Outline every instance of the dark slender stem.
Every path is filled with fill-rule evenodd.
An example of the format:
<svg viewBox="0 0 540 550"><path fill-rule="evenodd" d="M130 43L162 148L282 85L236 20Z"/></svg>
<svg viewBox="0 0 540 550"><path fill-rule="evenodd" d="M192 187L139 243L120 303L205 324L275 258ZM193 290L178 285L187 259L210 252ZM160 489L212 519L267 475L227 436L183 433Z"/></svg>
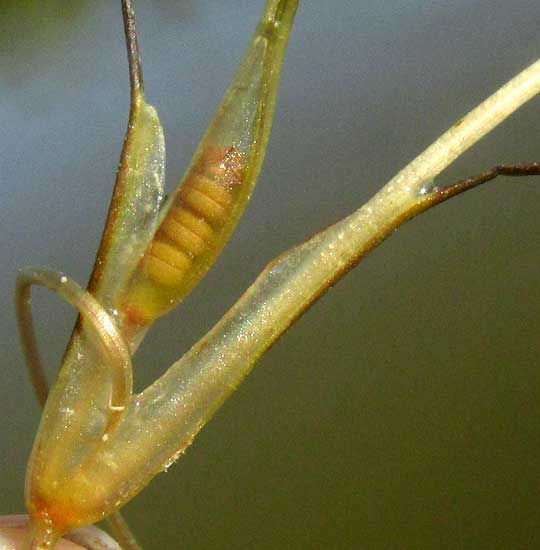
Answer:
<svg viewBox="0 0 540 550"><path fill-rule="evenodd" d="M132 102L135 95L144 93L143 76L137 37L136 24L133 0L122 0L122 10L129 68Z"/></svg>
<svg viewBox="0 0 540 550"><path fill-rule="evenodd" d="M39 404L43 408L46 402L49 390L47 379L39 351L38 345L33 327L33 319L30 302L31 298L31 285L29 281L18 276L15 293L15 301L19 334L21 339L21 343L32 385Z"/></svg>
<svg viewBox="0 0 540 550"><path fill-rule="evenodd" d="M482 173L465 179L441 188L435 188L433 194L437 196L433 198L436 204L468 190L492 180L499 176L509 176L514 177L540 175L540 162L533 162L531 163L522 163L498 165Z"/></svg>
<svg viewBox="0 0 540 550"><path fill-rule="evenodd" d="M114 235L118 230L120 213L123 208L123 197L126 192L126 181L128 169L130 151L136 130L138 126L137 119L144 101L144 94L143 77L138 45L133 0L121 0L130 79L130 103L129 118L120 159L115 185L102 238L96 257L93 270L88 285L88 292L95 293L99 286L100 281L108 261L107 257L114 240Z"/></svg>
<svg viewBox="0 0 540 550"><path fill-rule="evenodd" d="M499 176L508 176L515 177L540 175L540 162L527 163L505 164L496 166L477 175L472 176L443 187L436 187L419 196L418 201L410 208L391 223L390 227L394 230L407 221L415 217L421 213L460 194L492 180ZM387 237L386 234L383 239Z"/></svg>

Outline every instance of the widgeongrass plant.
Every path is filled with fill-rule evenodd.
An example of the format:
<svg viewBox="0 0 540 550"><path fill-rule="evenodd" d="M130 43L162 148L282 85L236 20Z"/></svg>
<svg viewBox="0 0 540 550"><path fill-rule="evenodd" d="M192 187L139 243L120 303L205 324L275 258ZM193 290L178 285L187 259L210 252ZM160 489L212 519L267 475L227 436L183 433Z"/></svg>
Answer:
<svg viewBox="0 0 540 550"><path fill-rule="evenodd" d="M237 306L149 392L131 399L131 376L128 347L135 349L149 324L192 287L198 274L196 264L202 260L201 274L213 258L205 255L220 248L219 232L243 198L236 194L258 173L268 128L258 103L236 97L269 92L272 104L273 83L261 88L258 79L272 77L264 56L279 63L272 51L256 51L246 66L251 73L261 58L261 76L255 76L255 84L245 84L244 75L225 101L224 117L217 119L197 153L183 192L170 200L170 210L156 211L162 229L147 251L147 243L153 236L152 212L161 192L154 182L161 177L163 148L156 113L144 104L131 19L127 17L132 85L131 123L109 224L90 286L98 301L78 290L65 276L54 277L43 271L27 271L20 280L19 295L22 325L30 366L39 375L39 365L27 317L28 283L37 282L65 289L97 326L97 339L92 336L88 320L79 325L84 330L74 337L66 361L76 361L75 370L64 367L46 411L30 471L27 498L34 520L35 548L52 544L60 532L99 519L125 503L147 480L179 454L226 395L237 385L257 357L324 291L402 223L426 209L498 175L535 175L540 170L537 163L502 165L453 185L435 185L432 179L453 160L529 98L538 93L540 68L536 63L448 131L435 145L415 160L362 209L273 262ZM269 2L267 15L275 20L294 13L294 2ZM203 251L192 249L192 241L176 237L174 222L185 232L198 220L198 231L192 231ZM275 36L264 23L259 34L265 40L280 40L281 27L273 25ZM223 181L224 194L212 188L212 180ZM236 116L249 124L240 131ZM182 214L198 217L190 222L181 219ZM171 442L163 436L166 431L174 432ZM179 243L190 255L180 255ZM147 194L141 198L140 179ZM43 384L38 379L36 386L43 393ZM234 105L232 123L229 105ZM177 209L172 223L168 217ZM225 227L223 239L231 232ZM114 220L122 220L115 229Z"/></svg>

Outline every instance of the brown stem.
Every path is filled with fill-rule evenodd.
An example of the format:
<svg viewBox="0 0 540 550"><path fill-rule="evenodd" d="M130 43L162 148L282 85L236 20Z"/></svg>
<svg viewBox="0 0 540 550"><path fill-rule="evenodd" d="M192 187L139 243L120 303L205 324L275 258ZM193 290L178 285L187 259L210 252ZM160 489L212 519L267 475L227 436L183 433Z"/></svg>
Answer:
<svg viewBox="0 0 540 550"><path fill-rule="evenodd" d="M143 74L137 37L136 24L133 2L132 0L122 0L122 10L129 68L130 81L132 101L137 94L144 94Z"/></svg>
<svg viewBox="0 0 540 550"><path fill-rule="evenodd" d="M482 184L489 182L499 176L508 176L515 177L540 175L540 162L532 162L530 163L522 163L498 165L477 175L472 176L441 188L435 188L432 193L426 195L425 200L430 202L429 206L434 206L448 199Z"/></svg>
<svg viewBox="0 0 540 550"><path fill-rule="evenodd" d="M33 326L33 319L30 302L31 298L31 285L25 280L18 278L15 291L15 303L17 314L18 327L22 348L32 385L40 407L43 408L46 402L49 390L45 369L40 357L39 350Z"/></svg>
<svg viewBox="0 0 540 550"><path fill-rule="evenodd" d="M356 265L371 251L403 224L420 214L460 194L492 180L499 176L518 177L540 175L540 162L505 164L496 166L477 175L469 177L449 185L440 188L436 187L419 196L418 201L407 210L391 221L373 240L362 252L352 264L348 266L333 279L332 283L336 281Z"/></svg>

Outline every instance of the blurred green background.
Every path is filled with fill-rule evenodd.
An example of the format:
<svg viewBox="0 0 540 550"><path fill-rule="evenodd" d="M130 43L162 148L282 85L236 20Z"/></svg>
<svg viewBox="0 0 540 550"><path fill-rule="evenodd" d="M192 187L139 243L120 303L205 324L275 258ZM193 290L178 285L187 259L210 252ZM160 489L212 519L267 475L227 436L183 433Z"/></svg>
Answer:
<svg viewBox="0 0 540 550"><path fill-rule="evenodd" d="M268 354L175 466L160 476L125 510L145 548L176 549L489 549L540 548L540 372L538 362L540 283L538 275L540 196L539 181L503 179L455 199L409 223L326 295ZM534 1L462 0L453 1L303 1L285 61L274 131L260 184L236 235L212 272L180 309L157 325L137 355L136 385L141 390L213 325L273 257L361 205L389 178L460 117L540 55L540 4ZM102 229L126 123L128 86L119 2L3 2L0 22L0 201L2 385L0 399L3 422L0 453L1 513L21 513L25 465L39 417L18 346L12 297L17 267L37 263L63 270L81 283L88 278ZM263 0L137 0L147 99L158 107L167 136L169 189L178 179L228 83L262 8ZM534 99L445 173L439 182L450 182L499 163L540 160L540 102ZM35 292L36 321L52 377L75 314L50 294Z"/></svg>

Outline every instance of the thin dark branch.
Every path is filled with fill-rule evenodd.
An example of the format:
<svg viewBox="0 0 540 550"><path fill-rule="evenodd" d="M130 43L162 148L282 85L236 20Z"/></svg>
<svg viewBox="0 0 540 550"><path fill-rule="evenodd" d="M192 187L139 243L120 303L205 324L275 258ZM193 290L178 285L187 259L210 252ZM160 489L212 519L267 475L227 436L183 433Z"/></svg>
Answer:
<svg viewBox="0 0 540 550"><path fill-rule="evenodd" d="M120 159L115 185L100 245L96 257L92 273L88 285L89 293L95 293L107 264L107 257L110 252L115 232L119 230L117 226L121 217L120 213L123 207L123 197L126 190L126 180L128 168L128 161L133 141L133 137L136 132L138 115L144 98L143 77L138 45L133 0L121 0L130 79L130 101L129 118ZM78 323L74 330L79 330Z"/></svg>
<svg viewBox="0 0 540 550"><path fill-rule="evenodd" d="M438 195L438 200L434 197L436 203L440 202L480 185L492 180L499 176L508 176L515 177L540 175L540 162L533 162L531 163L523 163L498 165L482 173L465 179L439 189L435 187L434 194Z"/></svg>
<svg viewBox="0 0 540 550"><path fill-rule="evenodd" d="M17 314L17 319L22 348L32 385L39 404L43 408L47 399L49 388L44 366L41 360L38 345L33 327L33 319L30 301L30 296L31 286L25 278L18 276L15 291L15 302Z"/></svg>
<svg viewBox="0 0 540 550"><path fill-rule="evenodd" d="M144 93L143 76L137 37L136 24L133 0L122 0L122 10L124 25L126 43L128 59L130 80L132 101L135 95Z"/></svg>
<svg viewBox="0 0 540 550"><path fill-rule="evenodd" d="M421 195L416 203L391 224L393 229L397 229L399 226L423 212L460 194L492 180L499 176L509 176L513 177L532 176L536 176L540 175L540 162L532 162L530 163L502 164L496 166L477 175L471 176L452 184L427 190Z"/></svg>

